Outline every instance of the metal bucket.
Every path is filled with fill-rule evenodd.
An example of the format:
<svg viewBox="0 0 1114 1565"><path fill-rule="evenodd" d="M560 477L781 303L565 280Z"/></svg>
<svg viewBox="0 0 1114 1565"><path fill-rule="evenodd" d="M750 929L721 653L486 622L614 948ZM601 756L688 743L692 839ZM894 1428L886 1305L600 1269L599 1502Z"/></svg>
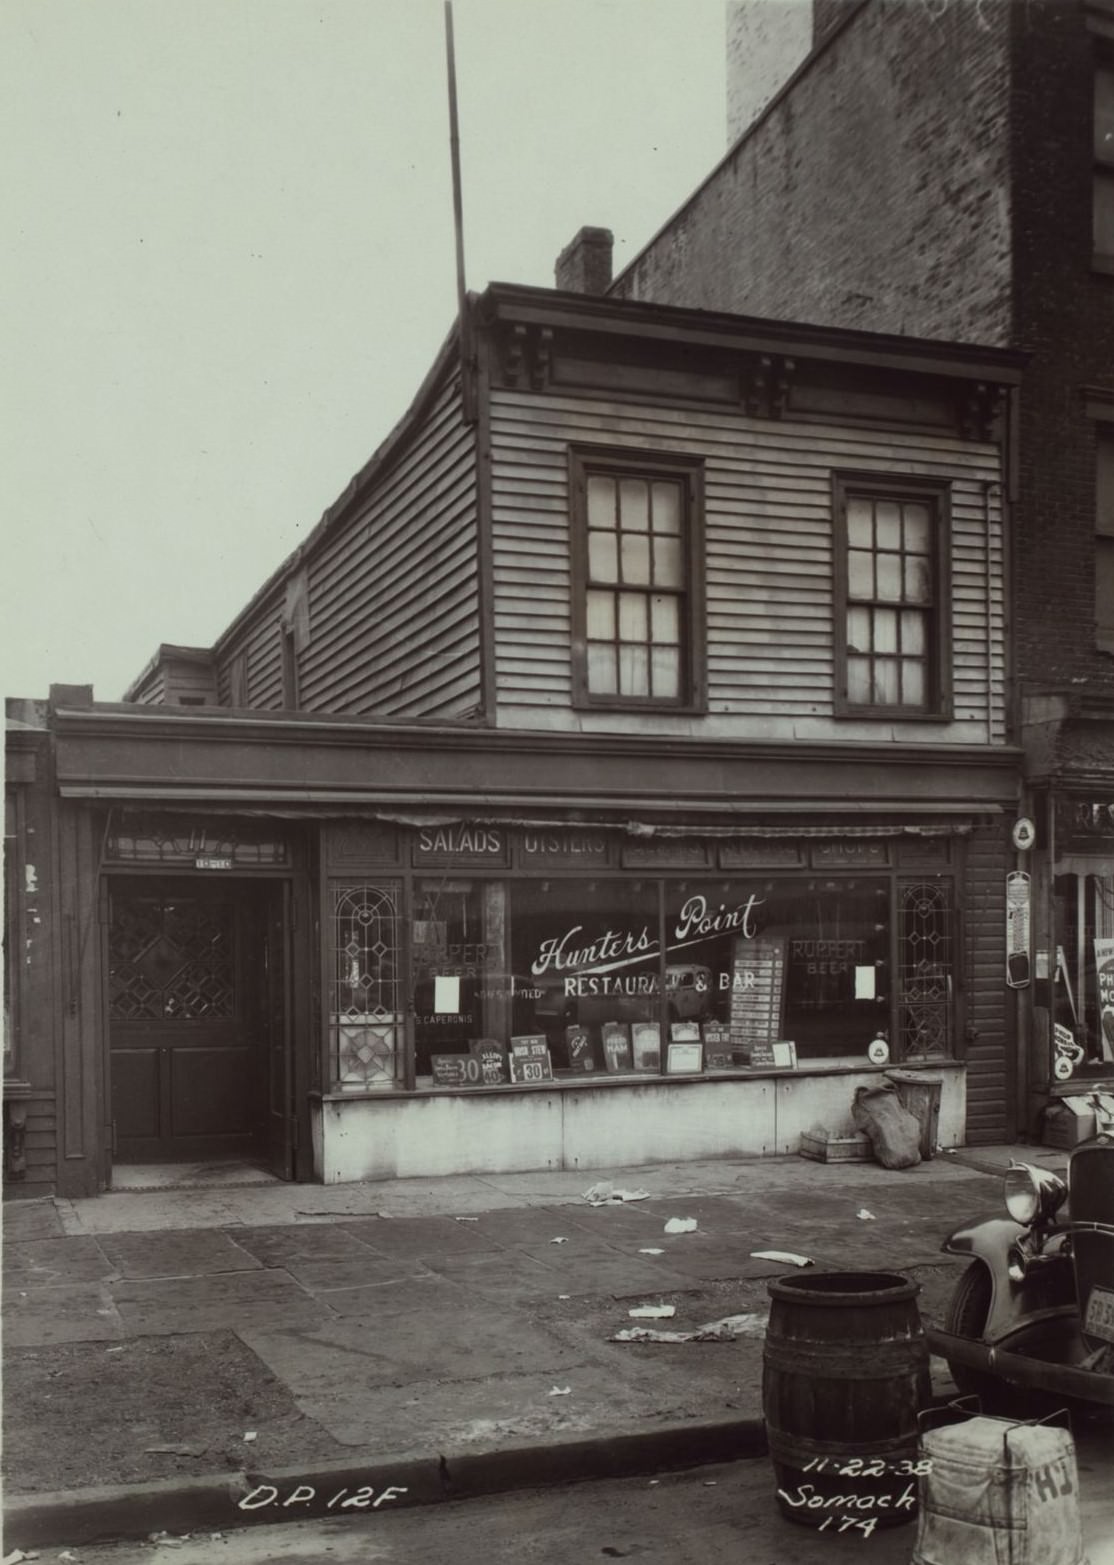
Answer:
<svg viewBox="0 0 1114 1565"><path fill-rule="evenodd" d="M915 1299L920 1287L895 1273L813 1273L769 1282L772 1303L764 1349L763 1404L768 1444L776 1475L778 1506L786 1519L822 1530L867 1532L912 1521L917 1514L918 1412L930 1399L929 1355Z"/></svg>

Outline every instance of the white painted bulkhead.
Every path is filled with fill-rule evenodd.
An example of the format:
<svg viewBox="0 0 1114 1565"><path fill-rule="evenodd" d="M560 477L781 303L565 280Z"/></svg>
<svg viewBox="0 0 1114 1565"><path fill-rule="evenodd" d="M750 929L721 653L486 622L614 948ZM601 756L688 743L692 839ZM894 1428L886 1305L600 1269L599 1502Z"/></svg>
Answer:
<svg viewBox="0 0 1114 1565"><path fill-rule="evenodd" d="M852 1134L851 1105L857 1087L878 1085L883 1071L865 1066L811 1067L808 1074L638 1082L629 1078L583 1085L341 1097L330 1096L313 1103L315 1174L325 1184L407 1178L556 1169L591 1171L656 1163L798 1153L802 1134L819 1124L835 1136ZM942 1080L938 1144L947 1148L962 1145L966 1112L965 1067L935 1060L928 1075Z"/></svg>

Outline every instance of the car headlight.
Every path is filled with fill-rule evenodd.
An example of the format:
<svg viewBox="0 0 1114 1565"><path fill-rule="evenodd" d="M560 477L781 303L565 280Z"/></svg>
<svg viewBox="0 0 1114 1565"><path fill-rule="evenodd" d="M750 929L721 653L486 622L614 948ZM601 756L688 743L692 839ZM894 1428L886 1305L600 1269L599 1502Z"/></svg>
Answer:
<svg viewBox="0 0 1114 1565"><path fill-rule="evenodd" d="M1011 1163L1004 1179L1003 1195L1008 1212L1014 1220L1026 1226L1031 1226L1050 1220L1062 1204L1067 1194L1067 1187L1057 1176L1047 1170L1023 1163Z"/></svg>

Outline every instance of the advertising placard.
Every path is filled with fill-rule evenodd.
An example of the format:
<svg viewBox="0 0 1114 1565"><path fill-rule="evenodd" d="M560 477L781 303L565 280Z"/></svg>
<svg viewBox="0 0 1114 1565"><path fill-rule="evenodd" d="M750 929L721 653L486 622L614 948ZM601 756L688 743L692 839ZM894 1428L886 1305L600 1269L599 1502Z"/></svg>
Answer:
<svg viewBox="0 0 1114 1565"><path fill-rule="evenodd" d="M1099 1006L1099 1025L1103 1057L1107 1060L1114 1060L1114 938L1095 938L1094 947Z"/></svg>

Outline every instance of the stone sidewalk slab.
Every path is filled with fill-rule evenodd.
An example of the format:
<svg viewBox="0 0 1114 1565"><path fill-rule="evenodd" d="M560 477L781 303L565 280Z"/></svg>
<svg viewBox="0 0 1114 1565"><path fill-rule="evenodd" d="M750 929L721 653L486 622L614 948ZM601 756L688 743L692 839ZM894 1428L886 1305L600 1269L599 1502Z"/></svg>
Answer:
<svg viewBox="0 0 1114 1565"><path fill-rule="evenodd" d="M343 1230L378 1255L392 1257L407 1256L419 1259L451 1253L473 1253L501 1248L498 1241L492 1236L488 1222L464 1225L449 1217L435 1216L400 1220L384 1220L368 1219L343 1223Z"/></svg>
<svg viewBox="0 0 1114 1565"><path fill-rule="evenodd" d="M165 1233L116 1234L102 1236L99 1245L121 1276L128 1278L152 1277L177 1278L261 1268L261 1262L225 1234L203 1230Z"/></svg>
<svg viewBox="0 0 1114 1565"><path fill-rule="evenodd" d="M313 1324L329 1314L327 1307L313 1298L286 1272L258 1270L189 1277L128 1279L108 1287L125 1332L137 1336L172 1334L234 1329L249 1323L258 1326L284 1323Z"/></svg>
<svg viewBox="0 0 1114 1565"><path fill-rule="evenodd" d="M70 1343L119 1340L127 1334L127 1329L115 1305L108 1283L82 1283L58 1287L5 1290L3 1318L3 1341L5 1350Z"/></svg>
<svg viewBox="0 0 1114 1565"><path fill-rule="evenodd" d="M3 1283L5 1291L101 1280L115 1274L117 1269L96 1239L88 1236L54 1236L13 1241L5 1239L3 1258Z"/></svg>

